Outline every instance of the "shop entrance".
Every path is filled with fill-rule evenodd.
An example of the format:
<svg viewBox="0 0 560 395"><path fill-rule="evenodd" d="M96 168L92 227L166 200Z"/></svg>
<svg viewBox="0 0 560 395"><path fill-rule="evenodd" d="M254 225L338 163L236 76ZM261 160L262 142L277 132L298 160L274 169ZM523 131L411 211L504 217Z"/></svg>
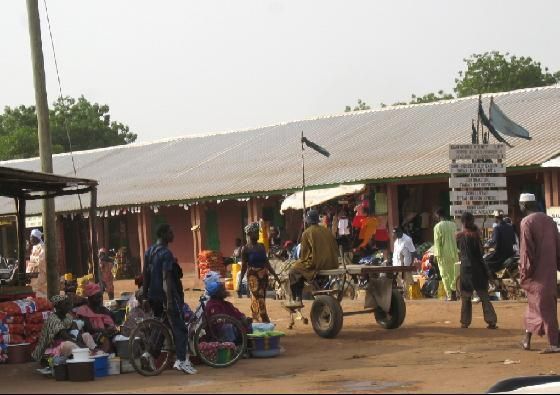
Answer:
<svg viewBox="0 0 560 395"><path fill-rule="evenodd" d="M220 242L219 233L218 218L217 211L213 209L208 209L206 213L206 248L213 251L220 251Z"/></svg>

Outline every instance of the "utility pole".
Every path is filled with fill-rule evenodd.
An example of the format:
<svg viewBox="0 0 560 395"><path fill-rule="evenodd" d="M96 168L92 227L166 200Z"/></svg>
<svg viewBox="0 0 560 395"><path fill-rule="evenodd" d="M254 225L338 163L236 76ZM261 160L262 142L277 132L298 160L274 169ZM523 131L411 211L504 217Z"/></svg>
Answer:
<svg viewBox="0 0 560 395"><path fill-rule="evenodd" d="M42 47L40 20L38 5L38 0L27 0L27 6L30 42L34 84L37 117L38 123L38 135L41 166L41 171L47 173L53 173L52 154L52 144L49 123L48 103L45 80L44 61ZM43 199L42 223L45 238L47 283L47 291L49 299L54 295L59 295L59 281L57 251L55 217L56 217L54 199Z"/></svg>

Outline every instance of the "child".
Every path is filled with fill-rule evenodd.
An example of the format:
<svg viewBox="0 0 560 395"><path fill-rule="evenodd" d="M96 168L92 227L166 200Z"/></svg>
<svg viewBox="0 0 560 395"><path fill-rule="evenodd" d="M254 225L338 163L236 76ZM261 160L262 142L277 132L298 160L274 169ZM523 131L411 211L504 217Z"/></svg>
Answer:
<svg viewBox="0 0 560 395"><path fill-rule="evenodd" d="M206 290L210 298L206 304L205 310L209 318L214 315L221 314L228 315L242 323L247 333L251 333L252 329L251 324L252 320L248 318L242 313L231 303L225 300L229 296L222 282L208 282L206 285Z"/></svg>

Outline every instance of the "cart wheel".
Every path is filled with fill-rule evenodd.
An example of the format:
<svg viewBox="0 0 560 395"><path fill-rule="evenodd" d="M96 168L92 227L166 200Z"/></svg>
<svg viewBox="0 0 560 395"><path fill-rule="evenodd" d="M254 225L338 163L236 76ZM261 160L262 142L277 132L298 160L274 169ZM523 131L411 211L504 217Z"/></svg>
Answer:
<svg viewBox="0 0 560 395"><path fill-rule="evenodd" d="M334 297L327 295L318 295L312 305L310 315L311 320L314 331L321 337L326 338L335 338L340 331L343 325L343 312L339 302Z"/></svg>
<svg viewBox="0 0 560 395"><path fill-rule="evenodd" d="M391 304L389 313L387 313L380 308L378 306L374 312L377 323L386 329L395 329L401 326L404 321L406 313L406 305L403 296L399 290L393 289L391 297Z"/></svg>

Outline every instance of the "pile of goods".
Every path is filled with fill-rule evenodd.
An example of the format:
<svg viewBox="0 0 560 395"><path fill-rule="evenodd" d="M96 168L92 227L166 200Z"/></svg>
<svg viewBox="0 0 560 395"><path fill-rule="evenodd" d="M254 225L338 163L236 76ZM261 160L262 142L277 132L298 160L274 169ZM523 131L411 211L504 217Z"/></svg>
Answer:
<svg viewBox="0 0 560 395"><path fill-rule="evenodd" d="M204 250L198 255L199 267L199 274L200 278L204 278L208 272L212 271L219 273L224 278L226 274L226 268L223 263L223 257L221 253L216 251Z"/></svg>
<svg viewBox="0 0 560 395"><path fill-rule="evenodd" d="M85 296L84 289L85 284L89 282L94 282L93 275L94 274L89 274L77 279L77 285L76 294L79 296Z"/></svg>
<svg viewBox="0 0 560 395"><path fill-rule="evenodd" d="M28 359L38 340L44 323L48 317L52 312L52 305L46 298L28 298L19 300L0 303L0 363L7 361L10 348L15 349L16 345L25 345L26 358Z"/></svg>

